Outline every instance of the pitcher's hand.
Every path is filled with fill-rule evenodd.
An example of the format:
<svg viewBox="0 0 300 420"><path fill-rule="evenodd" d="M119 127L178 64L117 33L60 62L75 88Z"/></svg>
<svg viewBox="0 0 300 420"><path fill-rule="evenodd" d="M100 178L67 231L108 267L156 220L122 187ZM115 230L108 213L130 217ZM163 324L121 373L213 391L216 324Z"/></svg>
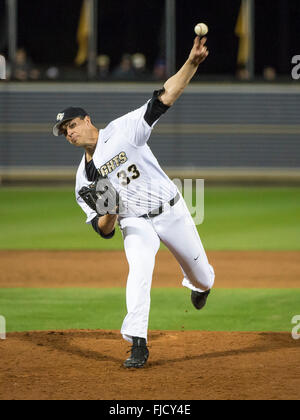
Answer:
<svg viewBox="0 0 300 420"><path fill-rule="evenodd" d="M189 59L192 64L197 67L206 59L209 54L209 52L206 45L207 39L206 37L201 38L197 36L194 41L194 44L190 54Z"/></svg>

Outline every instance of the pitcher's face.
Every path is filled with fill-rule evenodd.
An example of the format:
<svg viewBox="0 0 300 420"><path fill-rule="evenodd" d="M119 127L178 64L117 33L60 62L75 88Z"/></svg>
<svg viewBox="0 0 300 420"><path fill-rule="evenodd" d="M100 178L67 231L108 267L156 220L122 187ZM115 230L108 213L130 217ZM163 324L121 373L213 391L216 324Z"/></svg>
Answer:
<svg viewBox="0 0 300 420"><path fill-rule="evenodd" d="M72 120L66 122L62 125L60 130L69 142L71 144L78 147L86 146L88 140L90 137L90 132L92 128L90 117L86 116L83 120L79 117Z"/></svg>

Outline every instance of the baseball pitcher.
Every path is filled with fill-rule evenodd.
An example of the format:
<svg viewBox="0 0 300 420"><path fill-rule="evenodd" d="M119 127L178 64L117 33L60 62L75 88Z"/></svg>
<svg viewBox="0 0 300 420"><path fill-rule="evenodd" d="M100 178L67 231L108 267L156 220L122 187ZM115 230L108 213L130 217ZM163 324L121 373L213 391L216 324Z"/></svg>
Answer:
<svg viewBox="0 0 300 420"><path fill-rule="evenodd" d="M165 83L163 89L154 92L153 97L138 109L112 121L104 130L98 130L93 124L90 116L84 109L71 107L59 113L53 131L54 136L64 135L70 144L84 149L84 155L77 171L76 184L76 200L86 214L86 221L102 238L111 239L114 235L117 223L120 227L124 241L124 246L129 268L126 292L127 312L121 330L124 339L132 343L131 356L123 363L126 368L143 368L149 357L147 342L148 323L150 308L150 293L156 255L162 241L174 255L181 266L184 276L183 285L191 290L192 303L198 311L203 308L214 282L215 275L212 267L209 263L196 228L185 202L175 185L163 171L148 145L152 130L160 118L178 99L195 74L199 65L206 59L209 53L206 46L207 38L196 37L194 44L187 61L179 71Z"/></svg>

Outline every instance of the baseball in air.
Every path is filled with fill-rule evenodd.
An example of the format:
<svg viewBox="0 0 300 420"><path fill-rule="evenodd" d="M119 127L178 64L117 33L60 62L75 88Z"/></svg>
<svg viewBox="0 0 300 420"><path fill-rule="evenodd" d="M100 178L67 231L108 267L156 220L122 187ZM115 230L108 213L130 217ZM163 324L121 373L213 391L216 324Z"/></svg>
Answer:
<svg viewBox="0 0 300 420"><path fill-rule="evenodd" d="M195 26L195 33L199 36L205 36L208 32L208 26L204 23L200 23Z"/></svg>

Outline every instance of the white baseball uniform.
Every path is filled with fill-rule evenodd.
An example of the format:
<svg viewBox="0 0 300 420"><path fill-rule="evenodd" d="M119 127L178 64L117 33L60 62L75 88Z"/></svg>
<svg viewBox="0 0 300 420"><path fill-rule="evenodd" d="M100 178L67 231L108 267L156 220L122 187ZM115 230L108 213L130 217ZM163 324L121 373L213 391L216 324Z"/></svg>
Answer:
<svg viewBox="0 0 300 420"><path fill-rule="evenodd" d="M139 337L147 339L148 326L150 307L150 293L155 262L155 258L160 246L160 242L164 243L177 259L184 274L183 285L191 290L204 291L212 288L215 276L213 268L209 263L195 225L183 198L175 185L164 172L147 144L154 126L163 112L158 114L149 122L145 116L152 101L148 102L140 108L121 117L112 122L104 129L100 130L98 141L92 162L99 173L107 177L119 194L126 207L126 214L119 215L118 222L123 235L125 252L129 266L129 274L127 282L126 297L128 312L122 326L121 333L127 341L132 342L132 337ZM81 188L90 184L87 174L87 163L84 155L77 172L76 183L76 200L88 217L86 222L90 224L98 216L82 199L78 193ZM157 213L154 217L146 216L153 211ZM158 91L152 99L157 101Z"/></svg>

